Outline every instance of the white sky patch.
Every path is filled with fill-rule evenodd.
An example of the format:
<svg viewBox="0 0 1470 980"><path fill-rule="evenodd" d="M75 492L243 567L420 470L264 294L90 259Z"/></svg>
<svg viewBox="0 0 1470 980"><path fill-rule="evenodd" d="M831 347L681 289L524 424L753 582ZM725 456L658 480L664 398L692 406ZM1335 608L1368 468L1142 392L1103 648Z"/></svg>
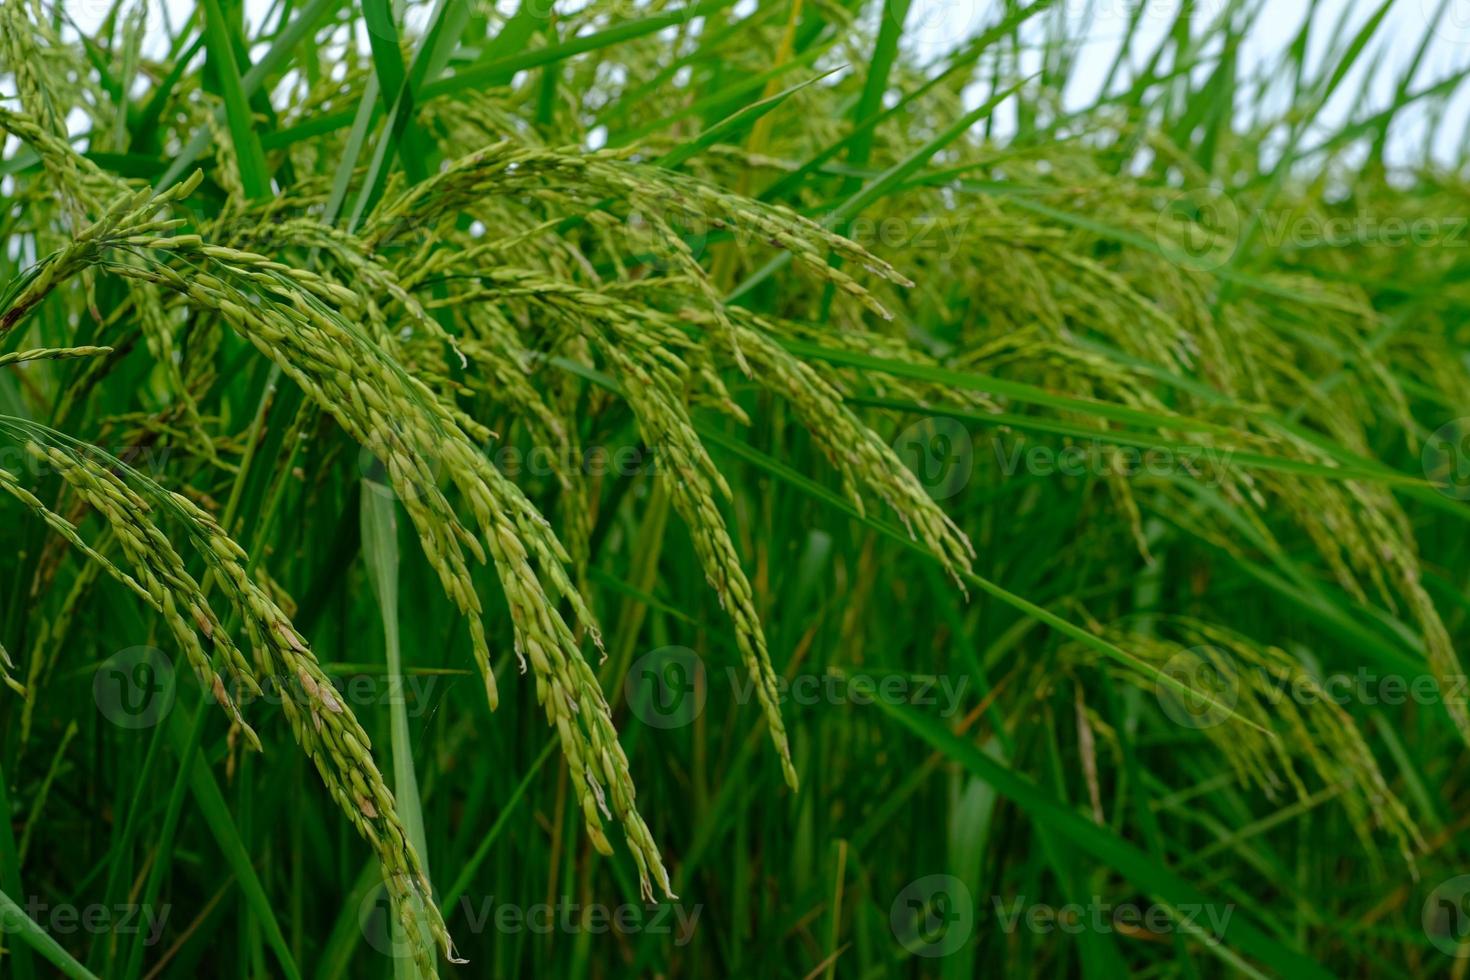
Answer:
<svg viewBox="0 0 1470 980"><path fill-rule="evenodd" d="M1039 69L1041 54L1035 45L1045 33L1045 19L1061 17L1076 29L1086 24L1085 41L1077 47L1073 79L1064 95L1064 107L1077 110L1093 103L1135 13L1141 26L1136 50L1149 51L1163 38L1178 13L1181 0L1059 0L1053 9L1037 16L1024 30L1033 48L1023 52L1021 67L1025 73ZM1440 6L1442 0L1397 0L1387 15L1373 47L1363 56L1319 115L1304 142L1309 145L1353 116L1368 114L1391 103L1396 86ZM912 0L905 30L905 45L924 63L930 63L998 19L1003 0ZM1408 165L1420 159L1427 145L1436 161L1447 165L1460 159L1470 115L1470 90L1462 90L1451 100L1441 118L1432 119L1422 105L1411 107L1394 125L1389 146L1391 163ZM1270 71L1296 34L1311 6L1309 0L1261 0L1261 11L1242 47L1243 77ZM1413 86L1421 89L1470 63L1470 1L1449 0L1445 14L1435 24L1431 40ZM1319 0L1308 65L1320 67L1328 50L1343 47L1379 6L1364 0ZM176 30L194 10L193 0L153 0L149 7L149 54L159 57L166 47L164 15ZM84 31L94 31L112 7L112 0L63 0L63 10ZM279 18L281 9L271 0L245 0L245 19L252 35ZM406 8L409 29L422 31L433 5L415 2ZM1227 0L1196 0L1196 24L1204 23L1222 11ZM994 133L1005 137L1015 113L1000 112ZM733 10L741 16L756 9L756 0L736 0ZM978 84L967 94L975 105L989 94ZM557 10L578 10L585 0L564 0ZM1278 89L1266 104L1279 109L1284 102ZM516 0L499 5L506 16L516 8ZM868 15L875 18L880 7L871 4ZM553 0L533 0L548 6ZM365 32L358 40L366 48Z"/></svg>

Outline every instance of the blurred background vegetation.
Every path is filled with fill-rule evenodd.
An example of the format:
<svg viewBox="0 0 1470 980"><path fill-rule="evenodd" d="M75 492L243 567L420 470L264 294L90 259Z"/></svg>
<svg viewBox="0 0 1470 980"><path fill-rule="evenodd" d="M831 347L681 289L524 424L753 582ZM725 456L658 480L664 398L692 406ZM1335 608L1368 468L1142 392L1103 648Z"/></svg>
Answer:
<svg viewBox="0 0 1470 980"><path fill-rule="evenodd" d="M478 3L89 4L4 0L0 12L0 468L0 672L0 913L4 976L413 976L424 968L397 922L433 916L390 892L348 797L335 798L299 748L296 675L270 671L270 656L310 656L364 730L464 966L436 960L444 975L636 977L1302 976L1463 975L1470 958L1470 862L1464 832L1470 409L1470 193L1464 180L1464 12L1454 0L1321 3L990 2L911 9L906 1ZM581 817L587 803L518 659L516 607L566 618L604 695L673 897L648 904L621 833L601 857ZM466 571L482 614L451 592L429 534L479 517L444 438L476 448L549 521L566 559L538 554L532 522L516 526L546 582L557 565L577 588L523 601L500 553ZM263 751L197 681L159 596L176 590L218 607L198 628L256 649L261 694L232 690ZM73 456L114 496L133 486L179 552L139 591L103 565L137 566L126 523L69 468ZM396 463L353 412L411 418L431 402L447 421ZM122 196L154 188L177 225L105 238ZM797 789L750 670L756 626L758 616ZM241 545L254 591L237 586L210 551L211 521ZM330 397L334 352L361 364L359 409ZM372 395L410 377L423 399L382 411ZM493 713L475 660L477 622L500 690ZM245 300L208 300L222 278Z"/></svg>

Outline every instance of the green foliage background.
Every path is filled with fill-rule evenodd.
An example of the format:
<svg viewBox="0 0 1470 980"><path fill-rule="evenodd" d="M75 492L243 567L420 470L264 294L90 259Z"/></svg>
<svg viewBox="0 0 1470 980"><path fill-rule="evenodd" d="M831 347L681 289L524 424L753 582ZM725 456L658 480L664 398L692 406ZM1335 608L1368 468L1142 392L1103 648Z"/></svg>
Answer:
<svg viewBox="0 0 1470 980"><path fill-rule="evenodd" d="M86 36L52 3L0 1L0 551L0 973L9 976L946 976L1460 975L1467 857L1462 831L1470 390L1470 194L1443 162L1389 166L1391 135L1414 113L1438 127L1466 72L1432 73L1425 52L1454 10L1430 4L1392 99L1324 125L1323 106L1382 74L1389 0L1351 31L1313 12L1262 66L1240 55L1267 3L1181 4L1156 46L1142 26L1156 8L1014 3L982 5L948 54L923 61L906 0L601 2L570 8L279 0L257 24L232 0L208 0L152 36L144 4L119 0ZM1089 31L1121 32L1119 58L1085 109L1062 102ZM1045 927L1023 913L1071 904L1092 924ZM1153 927L1113 917L1119 906L1159 911Z"/></svg>

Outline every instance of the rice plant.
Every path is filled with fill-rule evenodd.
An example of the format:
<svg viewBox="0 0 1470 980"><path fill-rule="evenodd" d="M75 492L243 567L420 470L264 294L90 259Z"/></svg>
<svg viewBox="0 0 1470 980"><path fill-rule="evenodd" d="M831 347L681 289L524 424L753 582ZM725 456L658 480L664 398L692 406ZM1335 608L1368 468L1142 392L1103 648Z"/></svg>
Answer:
<svg viewBox="0 0 1470 980"><path fill-rule="evenodd" d="M1470 66L1454 2L1311 4L1293 20L1260 0L920 4L905 0L389 4L0 0L0 579L0 974L19 977L584 976L1284 976L1461 975L1470 956L1470 859L1457 813L1470 723L1464 670L1470 446L1470 214L1458 96Z"/></svg>

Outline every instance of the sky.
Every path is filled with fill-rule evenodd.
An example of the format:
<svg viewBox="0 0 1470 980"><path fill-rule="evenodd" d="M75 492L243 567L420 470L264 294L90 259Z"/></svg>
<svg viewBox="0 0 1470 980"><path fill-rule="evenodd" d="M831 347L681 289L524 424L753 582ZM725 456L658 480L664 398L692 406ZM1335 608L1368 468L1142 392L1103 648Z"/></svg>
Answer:
<svg viewBox="0 0 1470 980"><path fill-rule="evenodd" d="M1380 34L1391 42L1377 66L1363 59L1319 117L1319 127L1337 126L1352 113L1363 80L1371 72L1369 101L1372 108L1385 105L1428 24L1435 22L1433 40L1417 81L1424 85L1470 63L1470 0L1394 0ZM1178 12L1180 0L1057 0L1057 8L1078 25L1091 10L1091 25L1077 59L1078 70L1065 99L1070 106L1083 106L1093 99L1118 48L1132 13L1141 6L1145 50L1162 37ZM936 57L993 21L1003 0L913 0L905 31L915 53L926 60ZM1245 44L1242 58L1248 70L1271 62L1293 38L1307 13L1310 0L1262 0L1263 10ZM1470 91L1458 97L1430 137L1433 155L1446 164L1459 156L1461 135L1470 117ZM1317 6L1321 25L1335 24L1344 17L1342 36L1349 36L1378 9L1379 0L1320 0ZM1418 159L1430 129L1424 114L1415 113L1395 129L1389 152L1396 163ZM85 31L104 17L113 0L64 0L66 10ZM159 26L164 6L175 24L187 15L193 0L153 0L149 23ZM246 0L246 18L256 31L271 5L269 0ZM1197 16L1208 17L1219 11L1228 0L1197 0ZM1328 29L1318 30L1311 50L1318 59L1332 38ZM415 4L415 20L424 19L431 5ZM502 8L509 13L518 0L500 0ZM972 95L977 103L986 96L979 90ZM1444 16L1434 16L1444 4Z"/></svg>

